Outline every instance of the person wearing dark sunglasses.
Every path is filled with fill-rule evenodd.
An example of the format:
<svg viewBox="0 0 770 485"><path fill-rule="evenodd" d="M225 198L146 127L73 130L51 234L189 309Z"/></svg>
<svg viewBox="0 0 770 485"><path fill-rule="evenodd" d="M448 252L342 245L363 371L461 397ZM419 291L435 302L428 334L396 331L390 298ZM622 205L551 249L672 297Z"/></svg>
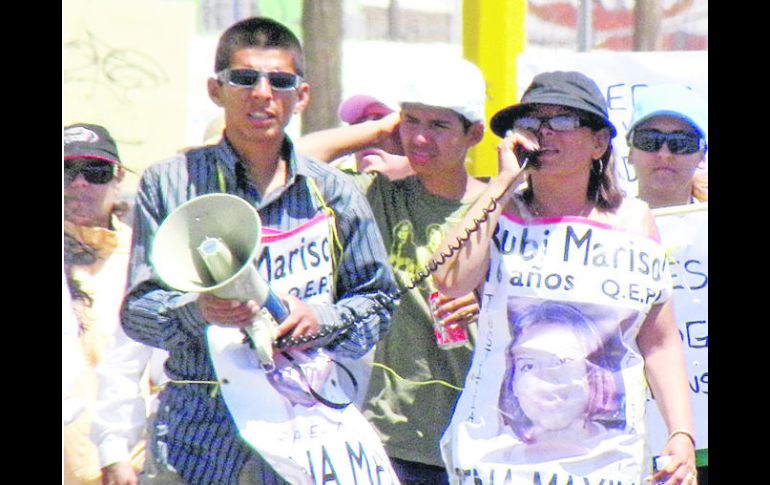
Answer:
<svg viewBox="0 0 770 485"><path fill-rule="evenodd" d="M708 147L708 107L707 100L692 90L680 84L662 83L638 89L635 93L632 118L627 136L629 148L629 161L633 164L638 180L638 197L648 203L651 208L681 206L708 202L708 171L706 161L706 154ZM708 485L708 463L697 466L697 480L700 485ZM703 453L705 449L698 449L697 453ZM680 329L685 326L680 321Z"/></svg>
<svg viewBox="0 0 770 485"><path fill-rule="evenodd" d="M448 234L432 257L446 261L432 274L438 290L452 297L475 291L483 295L477 342L490 342L488 347L477 347L464 389L441 444L449 467L459 480L471 476L485 485L504 475L509 483L529 483L539 474L543 482L641 483L648 467L644 416L645 390L649 384L668 429L669 441L655 453L672 457L668 466L648 479L688 485L695 483L695 446L689 388L682 343L673 315L673 285L667 265L666 253L651 211L642 200L624 196L617 186L611 142L617 131L609 118L606 100L595 81L581 73L560 71L536 74L519 102L499 111L489 120L492 131L502 139L498 146L499 173L459 224ZM618 339L617 349L595 350L609 357L627 353L610 371L616 386L611 400L622 405L602 418L606 431L584 435L585 427L550 430L548 448L560 456L544 458L539 452L539 443L499 425L510 416L497 406L499 394L488 390L502 388L506 344L522 329L509 315L546 302L591 306L591 318L601 325L604 342ZM570 389L568 384L559 390L550 389L535 383L542 407L553 414L553 404ZM565 342L556 336L540 336L536 346L547 354ZM532 363L523 360L515 365L529 370ZM549 366L544 373L554 376L560 370ZM644 288L649 297L638 298L637 289ZM619 430L608 425L625 419Z"/></svg>
<svg viewBox="0 0 770 485"><path fill-rule="evenodd" d="M226 29L218 39L212 75L206 85L210 99L224 110L224 127L216 143L189 149L149 166L142 175L136 199L132 256L122 314L123 328L130 337L148 345L171 351L165 367L174 383L162 390L156 421L151 431L145 469L156 477L148 483L200 484L227 483L243 485L284 484L304 466L275 447L287 436L312 434L297 424L282 421L281 432L263 431L272 409L291 407L291 401L268 385L262 394L257 386L243 387L233 378L225 388L215 384L226 376L219 365L225 361L256 376L265 371L247 361L232 363L234 350L244 357L251 353L245 331L260 314L260 303L219 298L210 293L187 292L171 288L157 276L150 253L159 227L179 206L204 194L225 193L241 198L258 211L262 229L261 258L254 265L287 307L289 315L276 329L283 353L303 352L307 347L352 359L360 358L388 331L393 304L384 296L396 293L396 285L368 202L347 177L325 164L300 155L285 130L294 115L303 112L310 100L310 85L304 80L304 57L301 42L286 26L270 18L252 17L238 21ZM221 353L209 346L211 334L227 339L228 345ZM232 401L231 389L247 398L248 407ZM312 462L323 455L314 442ZM309 406L303 413L316 413L318 408ZM257 428L244 430L244 421ZM267 450L262 439L270 440Z"/></svg>
<svg viewBox="0 0 770 485"><path fill-rule="evenodd" d="M76 124L65 127L63 135L64 148L63 173L64 216L66 221L85 226L112 228L113 212L120 200L121 182L125 174L125 169L120 163L115 143L108 131L101 126L90 124Z"/></svg>
<svg viewBox="0 0 770 485"><path fill-rule="evenodd" d="M708 200L708 173L706 167L707 135L708 127L707 102L689 88L675 84L661 84L638 89L635 93L633 114L627 135L629 150L629 161L633 166L638 179L638 197L647 202L651 208L684 205Z"/></svg>
<svg viewBox="0 0 770 485"><path fill-rule="evenodd" d="M112 342L120 331L119 312L126 276L132 233L131 228L118 217L126 212L126 203L120 201L121 183L127 170L121 162L116 143L107 129L96 124L78 123L63 128L63 246L64 268L73 297L80 294L84 298L73 298L71 303L81 329L79 339L85 365L76 388L77 397L85 404L85 411L63 429L63 463L64 483L78 484L98 482L102 476L111 484L117 473L135 478L139 467L133 470L129 457L129 444L122 455L113 445L110 459L101 453L102 440L90 441L96 418L97 386L101 381L98 371L112 352ZM144 426L144 419L134 427L138 437L132 444L142 446L138 436ZM105 438L114 440L117 434L114 427L104 432ZM117 426L124 431L130 424L120 421Z"/></svg>

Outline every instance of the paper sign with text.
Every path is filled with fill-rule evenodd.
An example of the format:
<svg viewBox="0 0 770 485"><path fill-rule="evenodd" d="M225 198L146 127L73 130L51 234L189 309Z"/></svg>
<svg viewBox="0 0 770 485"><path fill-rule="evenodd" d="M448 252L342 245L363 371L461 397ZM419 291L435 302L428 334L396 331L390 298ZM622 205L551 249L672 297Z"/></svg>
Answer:
<svg viewBox="0 0 770 485"><path fill-rule="evenodd" d="M262 369L239 329L209 326L206 332L210 355L219 379L223 381L221 392L230 413L243 438L286 480L296 485L315 485L329 483L353 483L373 485L398 485L398 479L381 442L374 429L351 402L343 383L345 376L342 365L332 352L319 348L273 352L277 369L266 373ZM262 237L262 254L255 263L261 275L277 294L291 294L309 304L327 304L332 302L333 266L331 254L329 216L321 214L296 229L284 232L264 227Z"/></svg>
<svg viewBox="0 0 770 485"><path fill-rule="evenodd" d="M698 449L708 449L708 203L653 210L664 246L670 254L670 265L673 281L673 293L677 325L683 342L693 413L694 430ZM654 400L649 400L647 408L648 442L651 454L657 455L665 445L667 438L667 430Z"/></svg>
<svg viewBox="0 0 770 485"><path fill-rule="evenodd" d="M483 309L478 325L479 335L470 370L449 427L442 438L442 453L454 483L490 485L500 483L607 483L640 484L645 464L644 432L646 395L644 361L636 340L650 307L671 297L671 281L663 246L653 238L631 228L579 217L525 219L503 212L490 245L490 265L482 291ZM644 209L640 201L628 200L624 211L635 213Z"/></svg>

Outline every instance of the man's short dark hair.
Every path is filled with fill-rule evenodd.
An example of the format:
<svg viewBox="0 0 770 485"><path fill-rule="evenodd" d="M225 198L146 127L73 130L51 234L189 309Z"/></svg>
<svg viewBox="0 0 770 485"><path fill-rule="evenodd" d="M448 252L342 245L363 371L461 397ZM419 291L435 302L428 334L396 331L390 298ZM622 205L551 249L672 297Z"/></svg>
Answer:
<svg viewBox="0 0 770 485"><path fill-rule="evenodd" d="M301 44L298 38L284 25L271 19L263 17L251 17L237 22L224 31L220 38L217 46L214 69L216 73L230 67L231 57L234 52L240 49L250 47L267 49L271 48L288 50L293 55L295 72L304 77L304 56Z"/></svg>

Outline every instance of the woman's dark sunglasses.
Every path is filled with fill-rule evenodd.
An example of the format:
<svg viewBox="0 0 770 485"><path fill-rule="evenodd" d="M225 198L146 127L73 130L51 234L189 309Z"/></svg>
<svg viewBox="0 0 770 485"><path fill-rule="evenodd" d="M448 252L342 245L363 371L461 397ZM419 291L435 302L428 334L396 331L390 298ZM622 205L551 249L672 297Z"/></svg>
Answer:
<svg viewBox="0 0 770 485"><path fill-rule="evenodd" d="M92 184L105 184L109 182L114 178L115 170L115 165L110 163L98 160L78 161L64 161L64 183L66 187L68 185L77 178L78 174L83 174L86 181Z"/></svg>
<svg viewBox="0 0 770 485"><path fill-rule="evenodd" d="M697 152L705 147L705 140L696 134L684 133L665 133L655 130L634 130L631 136L631 145L636 148L646 152L657 153L662 147L665 142L670 152L677 155L692 154Z"/></svg>

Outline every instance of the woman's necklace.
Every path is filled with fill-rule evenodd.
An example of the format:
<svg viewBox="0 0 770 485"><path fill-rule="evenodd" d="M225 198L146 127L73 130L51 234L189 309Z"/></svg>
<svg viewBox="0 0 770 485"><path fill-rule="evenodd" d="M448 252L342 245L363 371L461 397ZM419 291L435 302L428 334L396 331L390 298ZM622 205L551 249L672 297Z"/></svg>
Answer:
<svg viewBox="0 0 770 485"><path fill-rule="evenodd" d="M545 217L542 210L540 205L534 197L527 203L529 212L536 217ZM574 216L581 217L587 217L591 212L593 205L590 201L587 201L577 214L574 214ZM561 214L564 216L569 214Z"/></svg>

